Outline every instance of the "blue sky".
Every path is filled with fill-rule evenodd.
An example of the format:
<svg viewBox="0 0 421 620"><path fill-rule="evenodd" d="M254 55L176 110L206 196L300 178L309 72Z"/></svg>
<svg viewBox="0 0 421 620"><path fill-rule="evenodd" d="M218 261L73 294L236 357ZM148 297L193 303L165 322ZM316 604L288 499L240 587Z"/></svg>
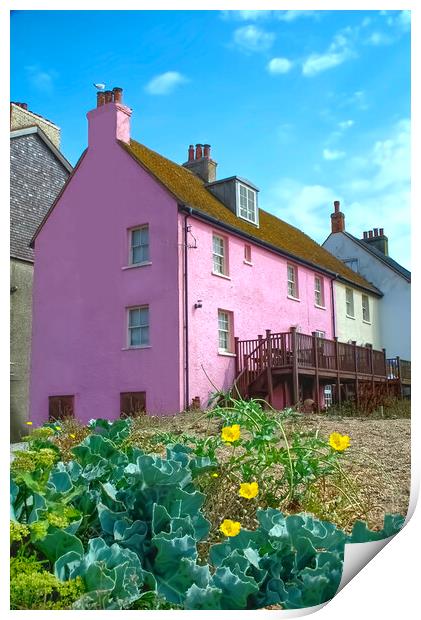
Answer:
<svg viewBox="0 0 421 620"><path fill-rule="evenodd" d="M87 144L86 112L95 106L94 81L124 88L124 102L132 108L132 137L179 163L185 162L189 143L206 142L212 144L212 156L218 163L218 178L235 174L248 178L260 188L260 206L303 230L321 243L329 233L333 199L340 199L346 218L347 230L360 238L364 230L382 226L389 237L389 253L406 267L410 268L410 167L409 163L410 81L410 20L409 11L14 11L11 20L11 100L27 102L30 109L52 120L62 128L62 151L73 164Z"/></svg>

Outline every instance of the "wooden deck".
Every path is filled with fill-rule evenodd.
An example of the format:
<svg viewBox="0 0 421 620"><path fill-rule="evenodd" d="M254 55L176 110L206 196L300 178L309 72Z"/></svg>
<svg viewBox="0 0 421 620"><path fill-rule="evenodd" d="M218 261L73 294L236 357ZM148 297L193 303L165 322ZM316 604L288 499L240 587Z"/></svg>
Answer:
<svg viewBox="0 0 421 620"><path fill-rule="evenodd" d="M360 392L360 384L371 384L373 394L378 384L382 384L382 390L387 395L389 382L410 385L411 362L398 359L386 359L386 350L378 351L369 346L361 347L354 342L350 344L318 337L315 333L308 335L297 332L295 328L291 328L290 332L273 333L267 329L265 337L261 336L253 340L243 340L235 339L236 355L236 387L241 397L261 396L265 394L269 402L272 402L274 385L284 378L290 377L292 392L292 405L300 401L300 380L304 377L312 378L314 400L319 410L319 402L320 386L331 384L336 385L337 401L341 402L341 386L351 385L358 405L358 396Z"/></svg>

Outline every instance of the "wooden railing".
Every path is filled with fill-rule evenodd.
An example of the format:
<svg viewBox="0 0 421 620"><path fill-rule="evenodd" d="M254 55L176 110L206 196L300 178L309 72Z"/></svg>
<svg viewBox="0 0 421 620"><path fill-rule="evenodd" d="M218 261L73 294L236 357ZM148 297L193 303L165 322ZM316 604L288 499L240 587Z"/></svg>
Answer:
<svg viewBox="0 0 421 620"><path fill-rule="evenodd" d="M399 356L395 358L390 358L386 360L387 364L387 376L389 380L411 381L411 362L406 360L402 360Z"/></svg>
<svg viewBox="0 0 421 620"><path fill-rule="evenodd" d="M241 341L236 337L236 365L237 375L236 386L241 395L245 395L248 386L265 370L269 368L317 368L317 372L332 371L339 373L350 373L361 375L375 376L385 378L396 374L398 366L394 364L394 360L386 360L385 350L378 351L369 346L364 347L358 346L354 343L345 343L316 336L299 333L293 329L289 332L272 333L268 329L265 336L261 335L257 339ZM404 362L400 359L399 372L405 372L410 378L410 362Z"/></svg>

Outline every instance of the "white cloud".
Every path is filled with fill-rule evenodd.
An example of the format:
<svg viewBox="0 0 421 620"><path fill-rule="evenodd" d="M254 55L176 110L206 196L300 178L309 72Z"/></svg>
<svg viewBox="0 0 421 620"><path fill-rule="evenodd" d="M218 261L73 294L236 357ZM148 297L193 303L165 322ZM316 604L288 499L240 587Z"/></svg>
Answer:
<svg viewBox="0 0 421 620"><path fill-rule="evenodd" d="M350 58L354 57L355 53L353 49L352 39L355 38L356 29L346 28L335 36L332 42L326 51L323 54L313 53L303 62L302 69L303 76L311 77L321 72L339 65Z"/></svg>
<svg viewBox="0 0 421 620"><path fill-rule="evenodd" d="M283 74L289 72L293 65L291 61L285 58L281 58L277 57L270 60L267 66L268 73L277 74Z"/></svg>
<svg viewBox="0 0 421 620"><path fill-rule="evenodd" d="M189 81L187 78L180 73L175 71L169 71L152 78L146 86L145 89L149 94L156 95L166 95L171 93L178 86Z"/></svg>
<svg viewBox="0 0 421 620"><path fill-rule="evenodd" d="M365 43L369 45L378 46L391 44L394 40L388 35L383 32L377 31L371 33L369 37L366 39Z"/></svg>
<svg viewBox="0 0 421 620"><path fill-rule="evenodd" d="M53 92L54 88L54 83L55 79L58 75L56 71L52 70L46 71L42 69L37 65L33 65L29 66L26 66L25 69L27 73L29 81L36 89L42 92L49 94Z"/></svg>
<svg viewBox="0 0 421 620"><path fill-rule="evenodd" d="M349 120L342 121L338 123L338 125L341 130L345 130L353 126L354 125L354 121L351 119L347 119Z"/></svg>
<svg viewBox="0 0 421 620"><path fill-rule="evenodd" d="M332 161L340 159L342 159L347 154L343 151L335 150L331 150L327 148L323 149L323 158L328 161Z"/></svg>
<svg viewBox="0 0 421 620"><path fill-rule="evenodd" d="M243 50L252 52L256 52L268 50L272 45L275 39L275 35L253 25L249 25L236 29L234 32L234 42Z"/></svg>
<svg viewBox="0 0 421 620"><path fill-rule="evenodd" d="M302 18L317 17L317 11L307 10L224 10L220 12L223 19L233 19L239 21L261 21L270 19L274 20L278 20L286 22L292 22Z"/></svg>
<svg viewBox="0 0 421 620"><path fill-rule="evenodd" d="M333 188L322 184L306 184L290 178L282 178L268 191L265 208L308 234L321 244L330 233L330 215L333 210L333 200L340 200L346 217L346 229L360 239L364 230L383 227L389 239L389 249L392 257L406 267L410 268L410 129L409 119L401 119L382 138L377 140L361 154L346 158L341 165L337 182Z"/></svg>

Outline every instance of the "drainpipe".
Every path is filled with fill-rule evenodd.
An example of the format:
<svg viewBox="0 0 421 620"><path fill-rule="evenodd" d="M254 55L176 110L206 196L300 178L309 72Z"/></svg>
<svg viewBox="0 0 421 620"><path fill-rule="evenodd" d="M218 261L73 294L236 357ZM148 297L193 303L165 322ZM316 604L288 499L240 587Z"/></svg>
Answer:
<svg viewBox="0 0 421 620"><path fill-rule="evenodd" d="M184 220L184 271L183 275L184 283L184 355L184 385L185 411L189 408L190 399L189 392L189 335L188 330L189 326L188 305L188 242L187 243L188 235L188 231L189 227L187 221L192 212L192 208L189 208L189 213L185 215Z"/></svg>
<svg viewBox="0 0 421 620"><path fill-rule="evenodd" d="M337 337L336 336L336 314L335 309L334 288L334 284L333 284L337 279L339 274L335 274L334 278L330 280L331 284L331 297L332 313L333 333L333 338Z"/></svg>

